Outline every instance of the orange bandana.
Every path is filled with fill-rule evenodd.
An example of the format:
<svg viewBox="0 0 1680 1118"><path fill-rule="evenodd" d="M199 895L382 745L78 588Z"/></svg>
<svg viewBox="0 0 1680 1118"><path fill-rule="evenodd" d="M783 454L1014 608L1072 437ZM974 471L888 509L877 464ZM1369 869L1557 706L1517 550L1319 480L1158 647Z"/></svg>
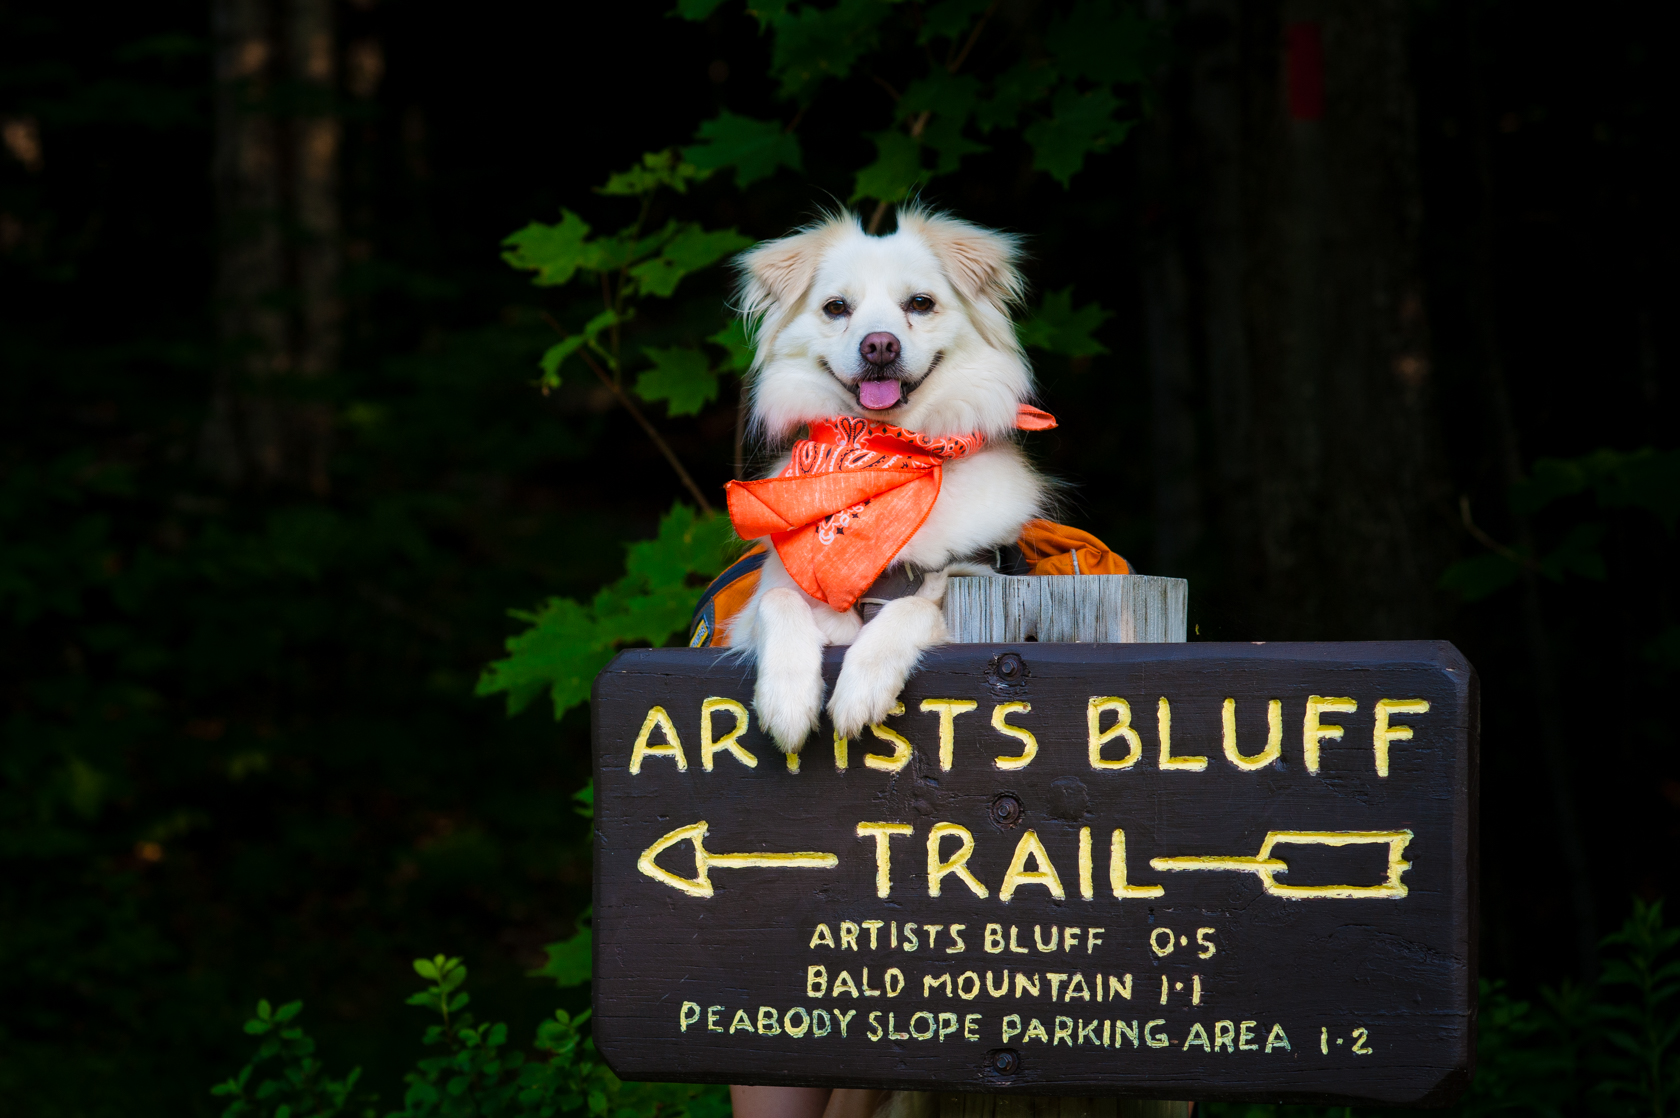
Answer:
<svg viewBox="0 0 1680 1118"><path fill-rule="evenodd" d="M779 477L753 481L730 481L726 488L730 517L738 534L745 540L769 536L786 570L805 591L837 610L849 609L925 522L940 491L943 461L969 456L984 446L984 435L933 437L858 417L839 417L810 424L810 437L794 444L791 463ZM1022 403L1015 424L1019 430L1044 430L1056 425L1050 414Z"/></svg>

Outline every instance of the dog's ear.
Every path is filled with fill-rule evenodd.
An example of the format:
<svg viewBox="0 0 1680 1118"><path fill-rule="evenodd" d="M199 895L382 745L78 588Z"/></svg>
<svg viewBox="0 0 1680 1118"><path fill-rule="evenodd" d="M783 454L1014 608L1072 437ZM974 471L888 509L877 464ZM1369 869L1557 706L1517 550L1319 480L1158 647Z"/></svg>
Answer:
<svg viewBox="0 0 1680 1118"><path fill-rule="evenodd" d="M749 319L762 317L775 310L790 311L810 286L822 254L834 240L849 230L860 230L855 217L834 215L789 236L761 243L741 254L736 263L741 275L737 309Z"/></svg>
<svg viewBox="0 0 1680 1118"><path fill-rule="evenodd" d="M966 298L978 302L985 302L1006 313L1024 298L1026 283L1015 265L1021 255L1020 239L1016 236L987 229L963 220L915 208L907 208L899 217L899 229L923 240L941 262L953 284Z"/></svg>

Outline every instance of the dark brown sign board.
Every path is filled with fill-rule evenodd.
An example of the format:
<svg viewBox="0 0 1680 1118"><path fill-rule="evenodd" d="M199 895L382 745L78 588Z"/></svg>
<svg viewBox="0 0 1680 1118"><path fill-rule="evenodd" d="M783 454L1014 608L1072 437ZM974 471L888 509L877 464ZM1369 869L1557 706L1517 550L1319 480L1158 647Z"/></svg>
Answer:
<svg viewBox="0 0 1680 1118"><path fill-rule="evenodd" d="M752 667L720 650L627 650L599 676L594 687L595 877L594 1039L616 1073L634 1079L1137 1097L1448 1104L1469 1080L1475 1033L1477 682L1471 666L1446 642L951 645L931 651L902 694L903 713L837 747L826 724L791 768L751 715ZM841 651L831 649L824 667L832 686Z"/></svg>

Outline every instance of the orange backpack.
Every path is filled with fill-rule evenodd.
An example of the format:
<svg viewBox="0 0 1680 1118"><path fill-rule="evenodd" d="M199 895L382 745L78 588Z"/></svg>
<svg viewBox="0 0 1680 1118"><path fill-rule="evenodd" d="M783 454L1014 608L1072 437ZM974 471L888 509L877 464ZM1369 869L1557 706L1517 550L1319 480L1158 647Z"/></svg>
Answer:
<svg viewBox="0 0 1680 1118"><path fill-rule="evenodd" d="M1027 522L1015 543L968 559L972 562L987 563L999 574L1037 576L1116 574L1134 573L1129 563L1093 535L1072 527L1041 519ZM708 586L694 612L690 629L689 647L719 647L727 645L729 624L754 596L768 548L760 543L718 576Z"/></svg>

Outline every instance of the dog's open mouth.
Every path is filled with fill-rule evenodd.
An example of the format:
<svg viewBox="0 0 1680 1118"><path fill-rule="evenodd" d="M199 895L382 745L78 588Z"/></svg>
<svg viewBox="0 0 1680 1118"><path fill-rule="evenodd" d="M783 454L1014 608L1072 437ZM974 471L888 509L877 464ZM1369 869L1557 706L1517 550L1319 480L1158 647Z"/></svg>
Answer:
<svg viewBox="0 0 1680 1118"><path fill-rule="evenodd" d="M856 387L858 401L864 408L872 410L885 410L897 406L904 395L902 382L896 379L861 380Z"/></svg>
<svg viewBox="0 0 1680 1118"><path fill-rule="evenodd" d="M888 367L891 371L879 372L867 379L862 379L847 386L864 409L871 411L885 411L908 403L911 392L928 378L943 360L943 351L935 355L924 372L914 383L910 382L897 364ZM821 361L822 366L833 374L826 361Z"/></svg>

